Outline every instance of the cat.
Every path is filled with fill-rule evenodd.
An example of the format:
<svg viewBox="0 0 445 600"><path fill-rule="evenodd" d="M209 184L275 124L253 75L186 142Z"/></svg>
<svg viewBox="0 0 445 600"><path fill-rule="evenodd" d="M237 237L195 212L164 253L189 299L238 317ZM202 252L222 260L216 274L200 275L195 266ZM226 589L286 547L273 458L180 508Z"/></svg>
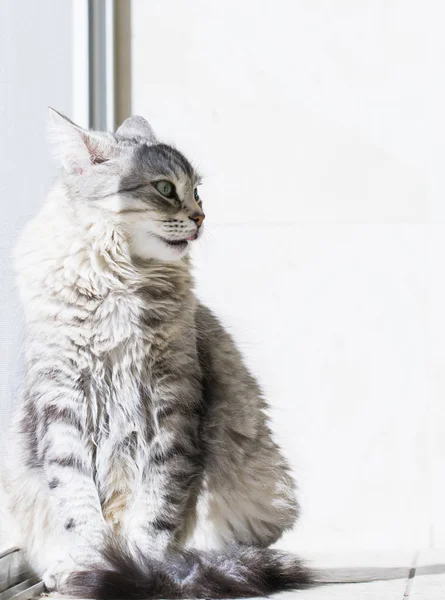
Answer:
<svg viewBox="0 0 445 600"><path fill-rule="evenodd" d="M83 598L219 598L261 596L282 590L304 588L311 580L310 572L298 557L269 548L296 520L298 513L294 482L287 463L269 430L266 401L228 333L212 312L195 298L188 250L203 233L205 217L199 191L200 177L179 150L158 141L146 119L131 116L113 133L84 130L56 111L50 110L51 137L55 143L61 174L38 215L28 224L15 249L17 279L27 324L25 385L14 416L3 471L3 486L14 542L25 549L31 565L48 589Z"/></svg>

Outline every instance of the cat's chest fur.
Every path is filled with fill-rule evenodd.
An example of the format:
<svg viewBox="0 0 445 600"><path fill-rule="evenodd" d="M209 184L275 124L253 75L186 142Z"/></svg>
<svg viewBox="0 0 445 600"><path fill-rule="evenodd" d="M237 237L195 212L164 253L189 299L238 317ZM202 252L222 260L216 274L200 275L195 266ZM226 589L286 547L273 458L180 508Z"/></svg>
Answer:
<svg viewBox="0 0 445 600"><path fill-rule="evenodd" d="M126 295L109 294L97 307L89 319L82 325L80 335L86 336L79 348L79 358L81 369L86 375L93 398L87 395L87 401L95 402L104 407L127 406L127 412L133 412L138 394L136 383L141 377L141 371L144 366L144 358L150 353L150 334L143 326L142 320L143 308L137 298Z"/></svg>

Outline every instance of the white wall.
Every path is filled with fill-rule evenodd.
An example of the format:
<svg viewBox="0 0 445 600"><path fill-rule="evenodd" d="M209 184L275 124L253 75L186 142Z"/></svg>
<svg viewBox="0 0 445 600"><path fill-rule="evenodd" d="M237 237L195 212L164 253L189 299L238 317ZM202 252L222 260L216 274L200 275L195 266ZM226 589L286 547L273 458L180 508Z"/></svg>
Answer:
<svg viewBox="0 0 445 600"><path fill-rule="evenodd" d="M441 272L445 247L443 182L445 81L443 72L445 4L437 0L421 3L414 0L309 0L227 0L218 3L205 0L133 0L133 110L148 117L162 138L173 141L191 157L207 177L201 192L208 217L207 235L195 252L199 294L224 318L265 389L273 407L276 432L294 466L299 481L303 513L300 525L287 541L291 546L322 551L344 548L390 549L445 545L445 428L443 356L445 288Z"/></svg>
<svg viewBox="0 0 445 600"><path fill-rule="evenodd" d="M70 115L72 108L72 8L70 1L50 0L0 0L0 223L1 227L0 248L0 449L11 407L19 382L22 329L21 309L15 293L10 261L10 252L18 233L40 205L54 174L54 166L47 143L46 124L48 104Z"/></svg>

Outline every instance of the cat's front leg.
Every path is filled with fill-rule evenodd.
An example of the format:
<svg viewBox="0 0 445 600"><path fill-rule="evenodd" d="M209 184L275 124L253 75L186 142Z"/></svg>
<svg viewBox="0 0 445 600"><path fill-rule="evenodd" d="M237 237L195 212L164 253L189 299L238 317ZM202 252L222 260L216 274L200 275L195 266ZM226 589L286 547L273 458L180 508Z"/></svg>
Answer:
<svg viewBox="0 0 445 600"><path fill-rule="evenodd" d="M20 515L21 505L16 503L16 517L24 523L29 523L30 531L24 531L24 538L27 542L31 562L49 588L56 587L62 574L98 560L99 550L103 543L106 527L97 490L93 479L94 445L90 442L82 387L76 374L69 370L69 365L63 365L55 358L54 363L58 367L43 367L38 371L29 373L29 385L23 408L23 416L19 425L21 443L26 454L30 476L39 485L29 486L29 494L36 494L34 503L30 497L26 504L33 507L33 514Z"/></svg>
<svg viewBox="0 0 445 600"><path fill-rule="evenodd" d="M156 392L152 395L155 427L155 433L150 446L148 463L143 473L143 487L129 515L128 540L143 551L161 557L183 536L188 520L193 519L196 499L202 478L203 468L202 452L199 433L200 423L201 396L199 379L195 376L179 378L172 376L164 379L155 388Z"/></svg>
<svg viewBox="0 0 445 600"><path fill-rule="evenodd" d="M104 545L106 525L103 519L98 496L91 473L83 461L77 462L66 456L60 456L51 460L46 466L46 479L51 490L49 499L51 523L50 527L51 533L48 542L53 544L58 553L48 563L42 577L44 582L48 589L63 589L63 583L70 573L101 561L100 551Z"/></svg>

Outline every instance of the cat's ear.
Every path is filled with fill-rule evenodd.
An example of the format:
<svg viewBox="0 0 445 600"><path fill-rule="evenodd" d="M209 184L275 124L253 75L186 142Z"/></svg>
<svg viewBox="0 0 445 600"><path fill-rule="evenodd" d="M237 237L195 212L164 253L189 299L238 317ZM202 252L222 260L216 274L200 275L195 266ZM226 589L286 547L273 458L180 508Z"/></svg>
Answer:
<svg viewBox="0 0 445 600"><path fill-rule="evenodd" d="M114 145L113 138L110 134L86 130L76 125L68 118L51 108L49 108L49 114L48 133L50 141L55 145L55 155L61 165L69 172L81 174L92 165L105 162L113 156L113 149Z"/></svg>
<svg viewBox="0 0 445 600"><path fill-rule="evenodd" d="M125 138L140 138L147 139L152 144L156 144L157 140L154 132L149 123L143 117L137 116L133 116L126 119L121 126L117 129L116 134L117 136Z"/></svg>

